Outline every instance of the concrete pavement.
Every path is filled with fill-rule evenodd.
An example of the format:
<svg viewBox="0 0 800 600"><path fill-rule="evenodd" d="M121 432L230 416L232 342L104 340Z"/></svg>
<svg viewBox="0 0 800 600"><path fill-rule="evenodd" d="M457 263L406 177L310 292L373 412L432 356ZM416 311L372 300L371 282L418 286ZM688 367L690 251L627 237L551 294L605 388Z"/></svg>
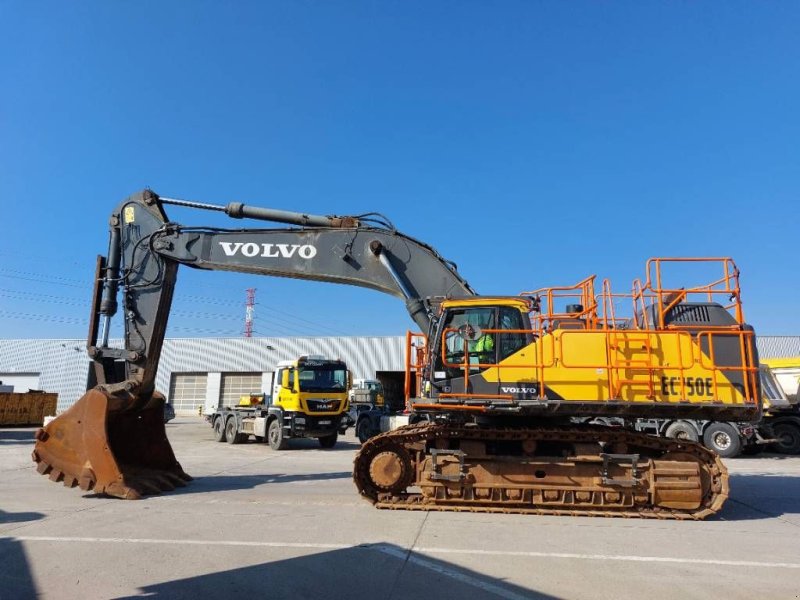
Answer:
<svg viewBox="0 0 800 600"><path fill-rule="evenodd" d="M315 440L293 441L290 450L276 453L263 444L228 445L213 442L210 427L199 418L183 417L166 426L178 459L195 480L185 489L131 503L64 488L37 474L30 458L33 428L0 430L0 598L126 598L131 597L198 598L244 594L273 598L463 599L482 598L757 598L797 598L800 586L800 457L761 456L729 460L732 494L721 516L702 522L690 522L460 513L379 511L358 498L350 474L358 442L349 434L332 450L321 450Z"/></svg>

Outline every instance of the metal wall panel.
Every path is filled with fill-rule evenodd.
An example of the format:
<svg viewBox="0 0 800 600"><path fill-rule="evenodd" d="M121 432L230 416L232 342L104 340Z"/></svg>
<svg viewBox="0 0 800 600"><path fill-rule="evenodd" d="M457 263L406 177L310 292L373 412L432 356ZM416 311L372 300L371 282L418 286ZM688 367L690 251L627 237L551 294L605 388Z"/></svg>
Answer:
<svg viewBox="0 0 800 600"><path fill-rule="evenodd" d="M764 336L762 337L757 337L757 346L760 358L786 358L800 356L800 336Z"/></svg>
<svg viewBox="0 0 800 600"><path fill-rule="evenodd" d="M30 390L40 390L40 377L38 373L16 373L0 372L0 385L12 387L14 392L20 393L24 393Z"/></svg>
<svg viewBox="0 0 800 600"><path fill-rule="evenodd" d="M62 411L72 405L85 391L87 383L89 359L85 349L85 340L59 339L42 339L24 340L0 339L0 371L11 373L39 373L39 386L43 391L59 393L57 410Z"/></svg>
<svg viewBox="0 0 800 600"><path fill-rule="evenodd" d="M356 378L374 378L376 371L403 371L405 336L367 337L341 337L257 338L181 338L165 340L156 381L156 388L169 397L172 373L209 373L209 383L221 373L248 372L268 373L273 371L280 360L292 360L303 354L320 354L345 360ZM63 412L85 393L90 362L85 350L85 340L24 340L0 339L0 372L39 372L41 389L59 394L58 410ZM112 340L111 345L120 348L121 340Z"/></svg>

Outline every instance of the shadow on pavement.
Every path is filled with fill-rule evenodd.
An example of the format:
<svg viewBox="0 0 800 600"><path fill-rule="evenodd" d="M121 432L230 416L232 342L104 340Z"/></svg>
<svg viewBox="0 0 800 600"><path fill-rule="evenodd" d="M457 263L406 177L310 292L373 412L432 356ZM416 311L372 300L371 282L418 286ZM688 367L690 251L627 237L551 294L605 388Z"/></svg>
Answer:
<svg viewBox="0 0 800 600"><path fill-rule="evenodd" d="M789 459L796 458L796 455L790 454L784 454L764 451L760 453L752 455L747 455L743 454L736 457L736 460L757 461L773 461L771 460L779 461Z"/></svg>
<svg viewBox="0 0 800 600"><path fill-rule="evenodd" d="M729 521L768 519L790 514L800 514L800 477L794 477L782 475L772 475L768 473L759 474L730 474L730 495L722 511L716 518Z"/></svg>
<svg viewBox="0 0 800 600"><path fill-rule="evenodd" d="M263 485L310 481L320 481L338 479L351 479L353 474L349 471L343 472L296 474L235 475L205 476L196 477L184 487L164 493L168 495L187 495L217 491L226 491L250 489ZM110 497L103 494L87 493L82 496L87 499L101 499L106 500ZM157 498L162 494L150 495L139 501L145 501L149 498Z"/></svg>
<svg viewBox="0 0 800 600"><path fill-rule="evenodd" d="M288 440L288 449L277 451L283 454L288 452L297 451L319 450L324 452L349 451L360 449L361 445L359 442L348 441L339 439L333 448L322 449L316 438L293 438ZM265 446L267 451L271 451L265 442L260 442L250 439L242 444L249 445L260 445Z"/></svg>
<svg viewBox="0 0 800 600"><path fill-rule="evenodd" d="M435 558L411 552L390 543L348 548L271 562L152 585L141 588L139 594L125 598L146 596L152 598L245 597L306 600L340 598L372 600L390 598L435 598L439 600L490 599L551 599L555 597L499 580Z"/></svg>
<svg viewBox="0 0 800 600"><path fill-rule="evenodd" d="M0 511L0 524L23 522L33 521L43 519L46 515L36 512L31 512L11 513L1 510Z"/></svg>
<svg viewBox="0 0 800 600"><path fill-rule="evenodd" d="M197 477L184 488L175 491L181 494L203 493L210 491L218 491L242 489L249 489L260 485L310 481L319 481L339 479L352 479L352 471L339 472L296 474L284 474L280 473L257 475L229 475Z"/></svg>
<svg viewBox="0 0 800 600"><path fill-rule="evenodd" d="M0 538L0 563L2 567L0 571L0 598L34 598L38 596L24 549L20 542L12 538Z"/></svg>

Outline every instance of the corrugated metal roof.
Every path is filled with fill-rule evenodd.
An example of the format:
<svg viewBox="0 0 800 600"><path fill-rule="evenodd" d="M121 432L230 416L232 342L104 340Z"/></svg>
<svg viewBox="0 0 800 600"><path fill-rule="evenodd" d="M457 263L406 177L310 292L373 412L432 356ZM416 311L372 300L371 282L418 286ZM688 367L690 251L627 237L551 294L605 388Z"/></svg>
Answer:
<svg viewBox="0 0 800 600"><path fill-rule="evenodd" d="M800 336L757 336L756 341L760 358L775 358L800 356Z"/></svg>

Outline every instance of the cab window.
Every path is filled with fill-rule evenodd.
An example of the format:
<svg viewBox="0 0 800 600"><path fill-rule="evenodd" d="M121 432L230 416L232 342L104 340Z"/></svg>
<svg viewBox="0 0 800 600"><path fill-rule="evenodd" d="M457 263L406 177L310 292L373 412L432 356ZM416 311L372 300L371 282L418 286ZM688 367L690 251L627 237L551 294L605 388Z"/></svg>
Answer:
<svg viewBox="0 0 800 600"><path fill-rule="evenodd" d="M513 354L524 347L527 343L527 338L526 333L512 331L511 333L499 333L499 359L501 360ZM510 307L500 307L499 329L508 330L521 330L526 329L522 317L522 313L517 309Z"/></svg>

